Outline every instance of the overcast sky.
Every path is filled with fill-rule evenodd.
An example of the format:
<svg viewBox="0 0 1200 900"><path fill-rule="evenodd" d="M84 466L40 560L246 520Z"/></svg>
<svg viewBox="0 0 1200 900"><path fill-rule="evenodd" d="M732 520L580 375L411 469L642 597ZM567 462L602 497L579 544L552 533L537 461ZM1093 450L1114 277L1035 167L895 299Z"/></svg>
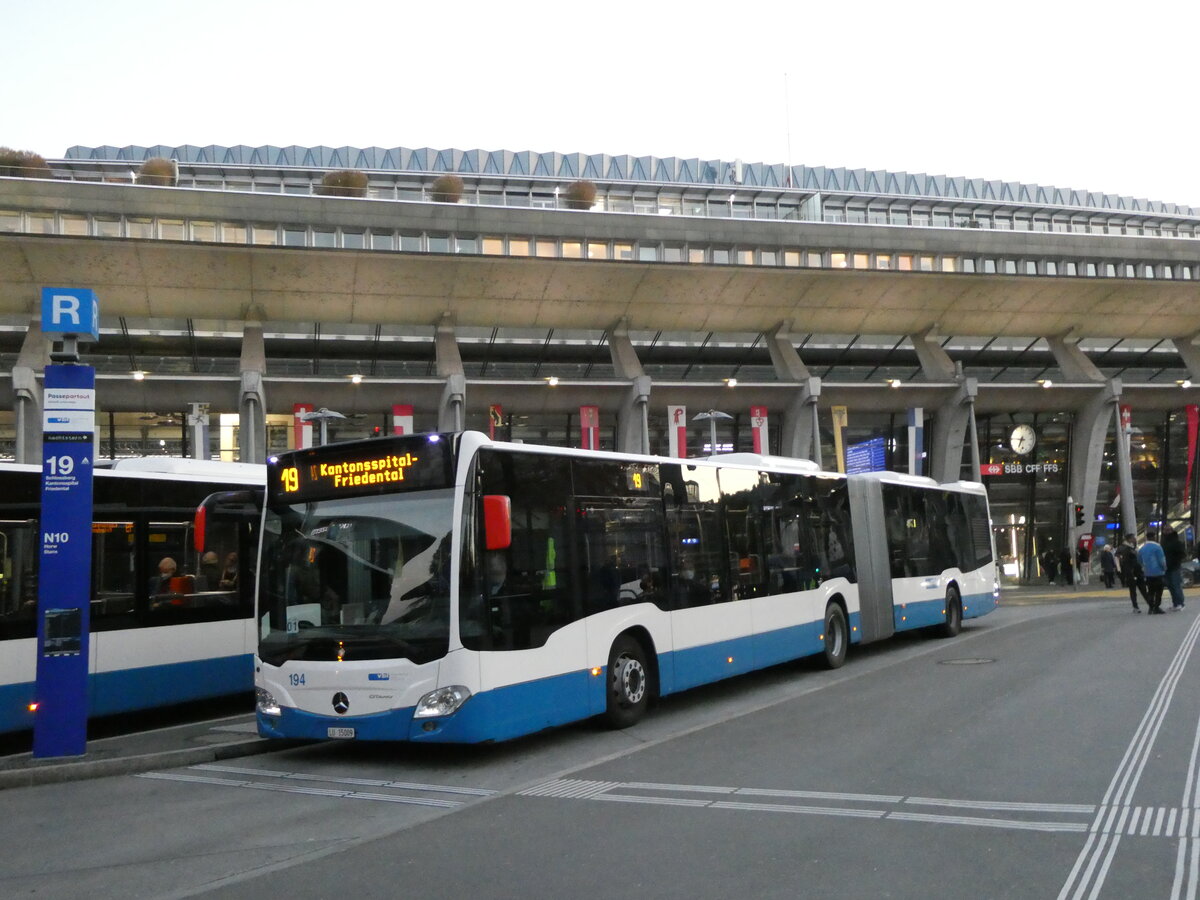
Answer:
<svg viewBox="0 0 1200 900"><path fill-rule="evenodd" d="M1019 181L1200 205L1196 50L1200 3L1053 0L993 2L673 2L412 0L385 2L206 0L196 3L65 0L50 5L0 0L6 45L0 60L0 144L60 158L71 145L275 144L494 149L670 156L874 169Z"/></svg>

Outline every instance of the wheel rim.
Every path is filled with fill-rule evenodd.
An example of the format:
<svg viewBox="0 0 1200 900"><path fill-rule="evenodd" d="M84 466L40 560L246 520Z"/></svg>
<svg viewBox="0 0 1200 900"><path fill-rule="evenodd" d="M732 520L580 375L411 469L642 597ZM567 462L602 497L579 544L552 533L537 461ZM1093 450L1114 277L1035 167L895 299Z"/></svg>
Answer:
<svg viewBox="0 0 1200 900"><path fill-rule="evenodd" d="M623 654L617 661L614 667L614 689L618 702L623 705L630 706L640 703L645 694L646 686L645 670L640 660Z"/></svg>
<svg viewBox="0 0 1200 900"><path fill-rule="evenodd" d="M827 622L826 633L826 641L829 654L834 657L839 657L843 650L843 645L845 636L841 620L836 614L831 614Z"/></svg>

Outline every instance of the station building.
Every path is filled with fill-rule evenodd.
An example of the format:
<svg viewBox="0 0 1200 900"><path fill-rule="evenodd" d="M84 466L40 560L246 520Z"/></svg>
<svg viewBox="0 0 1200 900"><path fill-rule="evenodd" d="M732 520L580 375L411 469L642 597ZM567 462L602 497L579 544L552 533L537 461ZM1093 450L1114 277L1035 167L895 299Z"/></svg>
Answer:
<svg viewBox="0 0 1200 900"><path fill-rule="evenodd" d="M312 147L74 147L35 177L0 177L0 356L10 385L0 411L0 456L36 460L41 418L40 376L50 348L36 321L42 286L91 287L100 299L102 334L82 359L97 368L98 452L103 458L156 453L254 461L313 439L345 440L395 431L473 428L518 441L694 456L736 450L812 458L828 468L871 466L988 483L1000 552L1021 577L1036 578L1040 552L1165 521L1192 528L1200 468L1195 465L1200 394L1200 210L1175 204L1029 184L901 173L690 159L496 151ZM339 169L365 173L363 196L329 196L321 180ZM141 164L154 157L174 162L169 186L138 183Z"/></svg>

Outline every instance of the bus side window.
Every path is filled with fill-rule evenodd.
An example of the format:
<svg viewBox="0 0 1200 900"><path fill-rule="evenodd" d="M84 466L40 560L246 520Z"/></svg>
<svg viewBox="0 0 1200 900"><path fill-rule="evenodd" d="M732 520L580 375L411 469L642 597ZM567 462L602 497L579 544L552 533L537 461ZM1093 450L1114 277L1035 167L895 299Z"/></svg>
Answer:
<svg viewBox="0 0 1200 900"><path fill-rule="evenodd" d="M685 608L729 599L728 570L721 533L720 514L720 493L715 469L703 466L685 466L664 466L664 481L668 480L668 469L673 469L683 485L683 490L677 485L672 493L681 502L667 507L667 520L671 573L668 587L672 608Z"/></svg>
<svg viewBox="0 0 1200 900"><path fill-rule="evenodd" d="M471 647L489 647L493 649L527 649L543 645L552 632L578 617L567 573L567 511L571 506L568 460L539 454L483 450L479 456L479 507L476 514L474 566L475 583L463 598L482 598L482 606L464 607L464 623L477 634L463 636ZM510 498L511 537L507 549L484 552L486 534L482 497L502 495ZM502 594L486 597L486 553L503 554L507 573Z"/></svg>
<svg viewBox="0 0 1200 900"><path fill-rule="evenodd" d="M736 594L739 599L765 595L768 588L761 522L763 513L762 505L763 476L757 472L734 469L721 469L719 476L723 498L726 541L729 547L731 572L737 586Z"/></svg>
<svg viewBox="0 0 1200 900"><path fill-rule="evenodd" d="M909 574L907 570L907 562L909 558L908 543L908 525L909 515L904 493L891 485L883 484L882 491L891 574L891 578L902 578Z"/></svg>
<svg viewBox="0 0 1200 900"><path fill-rule="evenodd" d="M33 636L37 603L37 569L40 548L37 519L22 521L6 521L0 525L0 640Z"/></svg>
<svg viewBox="0 0 1200 900"><path fill-rule="evenodd" d="M777 594L794 592L802 589L797 555L800 541L800 510L795 498L801 482L797 476L786 474L772 474L771 483L764 488L763 503L764 550L766 563L766 575L769 594Z"/></svg>

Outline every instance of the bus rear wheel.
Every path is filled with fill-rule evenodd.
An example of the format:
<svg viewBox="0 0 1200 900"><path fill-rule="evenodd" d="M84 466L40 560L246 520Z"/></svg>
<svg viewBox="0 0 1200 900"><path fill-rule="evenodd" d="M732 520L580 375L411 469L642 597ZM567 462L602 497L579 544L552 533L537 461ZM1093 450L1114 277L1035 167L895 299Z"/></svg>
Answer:
<svg viewBox="0 0 1200 900"><path fill-rule="evenodd" d="M823 634L823 658L824 666L829 669L840 668L846 661L849 640L849 636L845 612L838 603L830 603L827 607L825 612Z"/></svg>
<svg viewBox="0 0 1200 900"><path fill-rule="evenodd" d="M950 638L959 634L962 626L962 610L961 597L957 587L952 585L947 589L946 602L945 621L938 628L938 635L944 638Z"/></svg>
<svg viewBox="0 0 1200 900"><path fill-rule="evenodd" d="M641 644L629 635L622 635L615 642L610 652L608 672L607 706L604 718L606 723L614 729L623 729L636 724L644 715L649 703L649 684L646 654Z"/></svg>

